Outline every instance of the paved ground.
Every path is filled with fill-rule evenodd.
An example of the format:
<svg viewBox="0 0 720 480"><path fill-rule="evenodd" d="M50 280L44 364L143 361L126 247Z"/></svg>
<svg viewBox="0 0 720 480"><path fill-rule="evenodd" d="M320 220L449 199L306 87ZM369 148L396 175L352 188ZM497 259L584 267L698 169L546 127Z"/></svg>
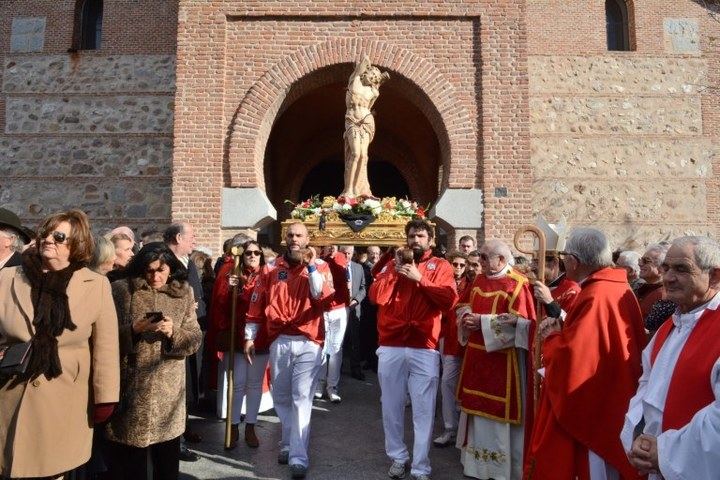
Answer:
<svg viewBox="0 0 720 480"><path fill-rule="evenodd" d="M327 400L316 401L312 416L310 448L310 468L307 478L311 480L356 480L387 479L387 470L390 463L385 455L381 417L379 389L375 375L368 372L366 381L362 382L343 375L341 385L342 404L332 404ZM277 443L280 437L279 421L272 410L260 417L256 430L261 443L259 449L250 449L243 443L241 426L241 440L234 451L227 452L223 449L224 423L212 418L193 417L193 429L204 435L203 443L192 447L201 457L200 461L192 463L181 463L181 479L290 479L288 466L277 465ZM431 447L432 476L434 480L463 479L459 456L459 450L453 447L439 448ZM406 443L412 448L411 410L407 407L406 422ZM440 427L437 413L436 418L436 431Z"/></svg>

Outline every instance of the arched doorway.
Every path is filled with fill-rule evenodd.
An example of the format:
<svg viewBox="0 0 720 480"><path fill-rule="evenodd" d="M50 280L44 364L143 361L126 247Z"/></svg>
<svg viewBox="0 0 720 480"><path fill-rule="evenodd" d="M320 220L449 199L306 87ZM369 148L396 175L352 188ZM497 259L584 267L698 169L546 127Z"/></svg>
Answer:
<svg viewBox="0 0 720 480"><path fill-rule="evenodd" d="M292 207L284 201L298 202L315 194L337 195L342 191L343 173L343 138L346 85L354 65L345 63L322 68L302 78L292 86L273 124L265 150L264 161L264 174L266 194L277 210L279 220L287 219ZM381 87L380 96L374 107L377 130L370 148L369 175L373 193L378 196L408 197L424 205L436 202L442 177L440 144L432 124L419 105L417 86L398 74L390 71L391 79ZM277 241L277 225L262 233L272 244Z"/></svg>

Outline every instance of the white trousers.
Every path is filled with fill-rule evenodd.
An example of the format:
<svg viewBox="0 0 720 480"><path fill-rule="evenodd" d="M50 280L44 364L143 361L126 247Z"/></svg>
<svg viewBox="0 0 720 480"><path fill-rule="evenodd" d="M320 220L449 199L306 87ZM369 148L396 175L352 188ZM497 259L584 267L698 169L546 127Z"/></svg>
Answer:
<svg viewBox="0 0 720 480"><path fill-rule="evenodd" d="M280 335L270 346L270 363L272 383L272 394L275 409L282 426L281 450L289 450L289 465L298 464L308 467L309 462L308 453L314 382L321 360L321 347L303 336Z"/></svg>
<svg viewBox="0 0 720 480"><path fill-rule="evenodd" d="M440 354L436 350L415 348L382 346L377 350L378 360L378 378L381 389L382 411L386 453L391 460L399 462L406 462L410 459L408 450L404 442L404 420L406 399L409 391L412 408L414 435L413 456L411 470L412 475L431 474L430 462L428 457L432 433L438 384Z"/></svg>
<svg viewBox="0 0 720 480"><path fill-rule="evenodd" d="M340 378L342 363L342 347L348 320L348 312L347 308L338 308L333 310L323 313L326 336L324 350L324 355L327 355L327 368L325 368L325 359L323 359L323 363L318 384L326 383L327 389L337 389Z"/></svg>
<svg viewBox="0 0 720 480"><path fill-rule="evenodd" d="M462 358L461 357L450 355L442 355L442 374L440 382L440 386L443 422L445 431L457 432L459 416L459 410L456 397L456 392Z"/></svg>
<svg viewBox="0 0 720 480"><path fill-rule="evenodd" d="M241 352L236 352L234 360L234 390L232 414L232 424L239 424L243 408L243 400L245 400L246 424L256 424L262 397L262 385L270 354L257 354L253 360L253 365L249 364ZM226 418L227 400L227 375L230 354L224 353L222 364L218 365L218 394L216 400L217 417Z"/></svg>

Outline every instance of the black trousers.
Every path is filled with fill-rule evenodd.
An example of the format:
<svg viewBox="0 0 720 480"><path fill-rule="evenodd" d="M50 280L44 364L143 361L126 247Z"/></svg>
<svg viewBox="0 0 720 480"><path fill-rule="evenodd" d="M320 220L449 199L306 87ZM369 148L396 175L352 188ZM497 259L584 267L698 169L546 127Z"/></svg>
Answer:
<svg viewBox="0 0 720 480"><path fill-rule="evenodd" d="M179 475L179 449L180 437L164 442L155 444L142 448L130 446L114 442L109 442L107 458L110 478L114 480L144 480L148 478L149 461L152 460L152 480L177 480Z"/></svg>

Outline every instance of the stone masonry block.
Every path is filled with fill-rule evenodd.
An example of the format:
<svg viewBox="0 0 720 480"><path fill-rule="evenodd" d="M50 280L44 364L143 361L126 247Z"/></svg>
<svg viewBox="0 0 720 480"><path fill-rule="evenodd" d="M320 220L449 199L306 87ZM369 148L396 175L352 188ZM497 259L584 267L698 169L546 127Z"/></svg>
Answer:
<svg viewBox="0 0 720 480"><path fill-rule="evenodd" d="M621 98L609 97L557 96L530 97L531 134L560 133L583 134L655 134L700 135L702 131L702 115L700 95L680 97L643 97L629 96Z"/></svg>
<svg viewBox="0 0 720 480"><path fill-rule="evenodd" d="M622 94L687 94L698 93L707 83L706 73L707 63L706 59L683 57L647 57L603 55L604 56L530 56L528 60L529 85L531 94L542 94L565 93L603 95Z"/></svg>
<svg viewBox="0 0 720 480"><path fill-rule="evenodd" d="M152 176L172 176L172 138L144 138L140 137L120 138L97 137L49 138L24 138L0 137L0 177L5 178L39 176L59 176L86 175L99 177Z"/></svg>
<svg viewBox="0 0 720 480"><path fill-rule="evenodd" d="M599 138L531 138L531 160L534 178L539 179L576 177L581 178L593 177L642 178L709 178L712 172L712 161L718 150L709 138L681 139L636 139L624 137Z"/></svg>
<svg viewBox="0 0 720 480"><path fill-rule="evenodd" d="M707 218L707 194L705 182L700 180L660 179L652 178L644 180L621 181L617 180L559 179L536 180L533 185L533 197L532 204L536 213L541 213L547 218L554 218L564 214L571 224L579 220L587 224L610 222L632 222L652 220L670 223L697 222L698 218Z"/></svg>
<svg viewBox="0 0 720 480"><path fill-rule="evenodd" d="M122 96L100 97L70 97L45 98L31 97L9 97L6 107L6 133L10 134L23 133L27 134L34 133L172 133L174 101L171 96Z"/></svg>
<svg viewBox="0 0 720 480"><path fill-rule="evenodd" d="M46 17L15 17L12 21L10 44L10 51L14 53L35 52L43 51L46 25Z"/></svg>
<svg viewBox="0 0 720 480"><path fill-rule="evenodd" d="M5 58L3 77L3 91L9 93L84 93L175 92L175 55L122 55L100 56L78 54L78 57L65 55L27 56L12 56Z"/></svg>

